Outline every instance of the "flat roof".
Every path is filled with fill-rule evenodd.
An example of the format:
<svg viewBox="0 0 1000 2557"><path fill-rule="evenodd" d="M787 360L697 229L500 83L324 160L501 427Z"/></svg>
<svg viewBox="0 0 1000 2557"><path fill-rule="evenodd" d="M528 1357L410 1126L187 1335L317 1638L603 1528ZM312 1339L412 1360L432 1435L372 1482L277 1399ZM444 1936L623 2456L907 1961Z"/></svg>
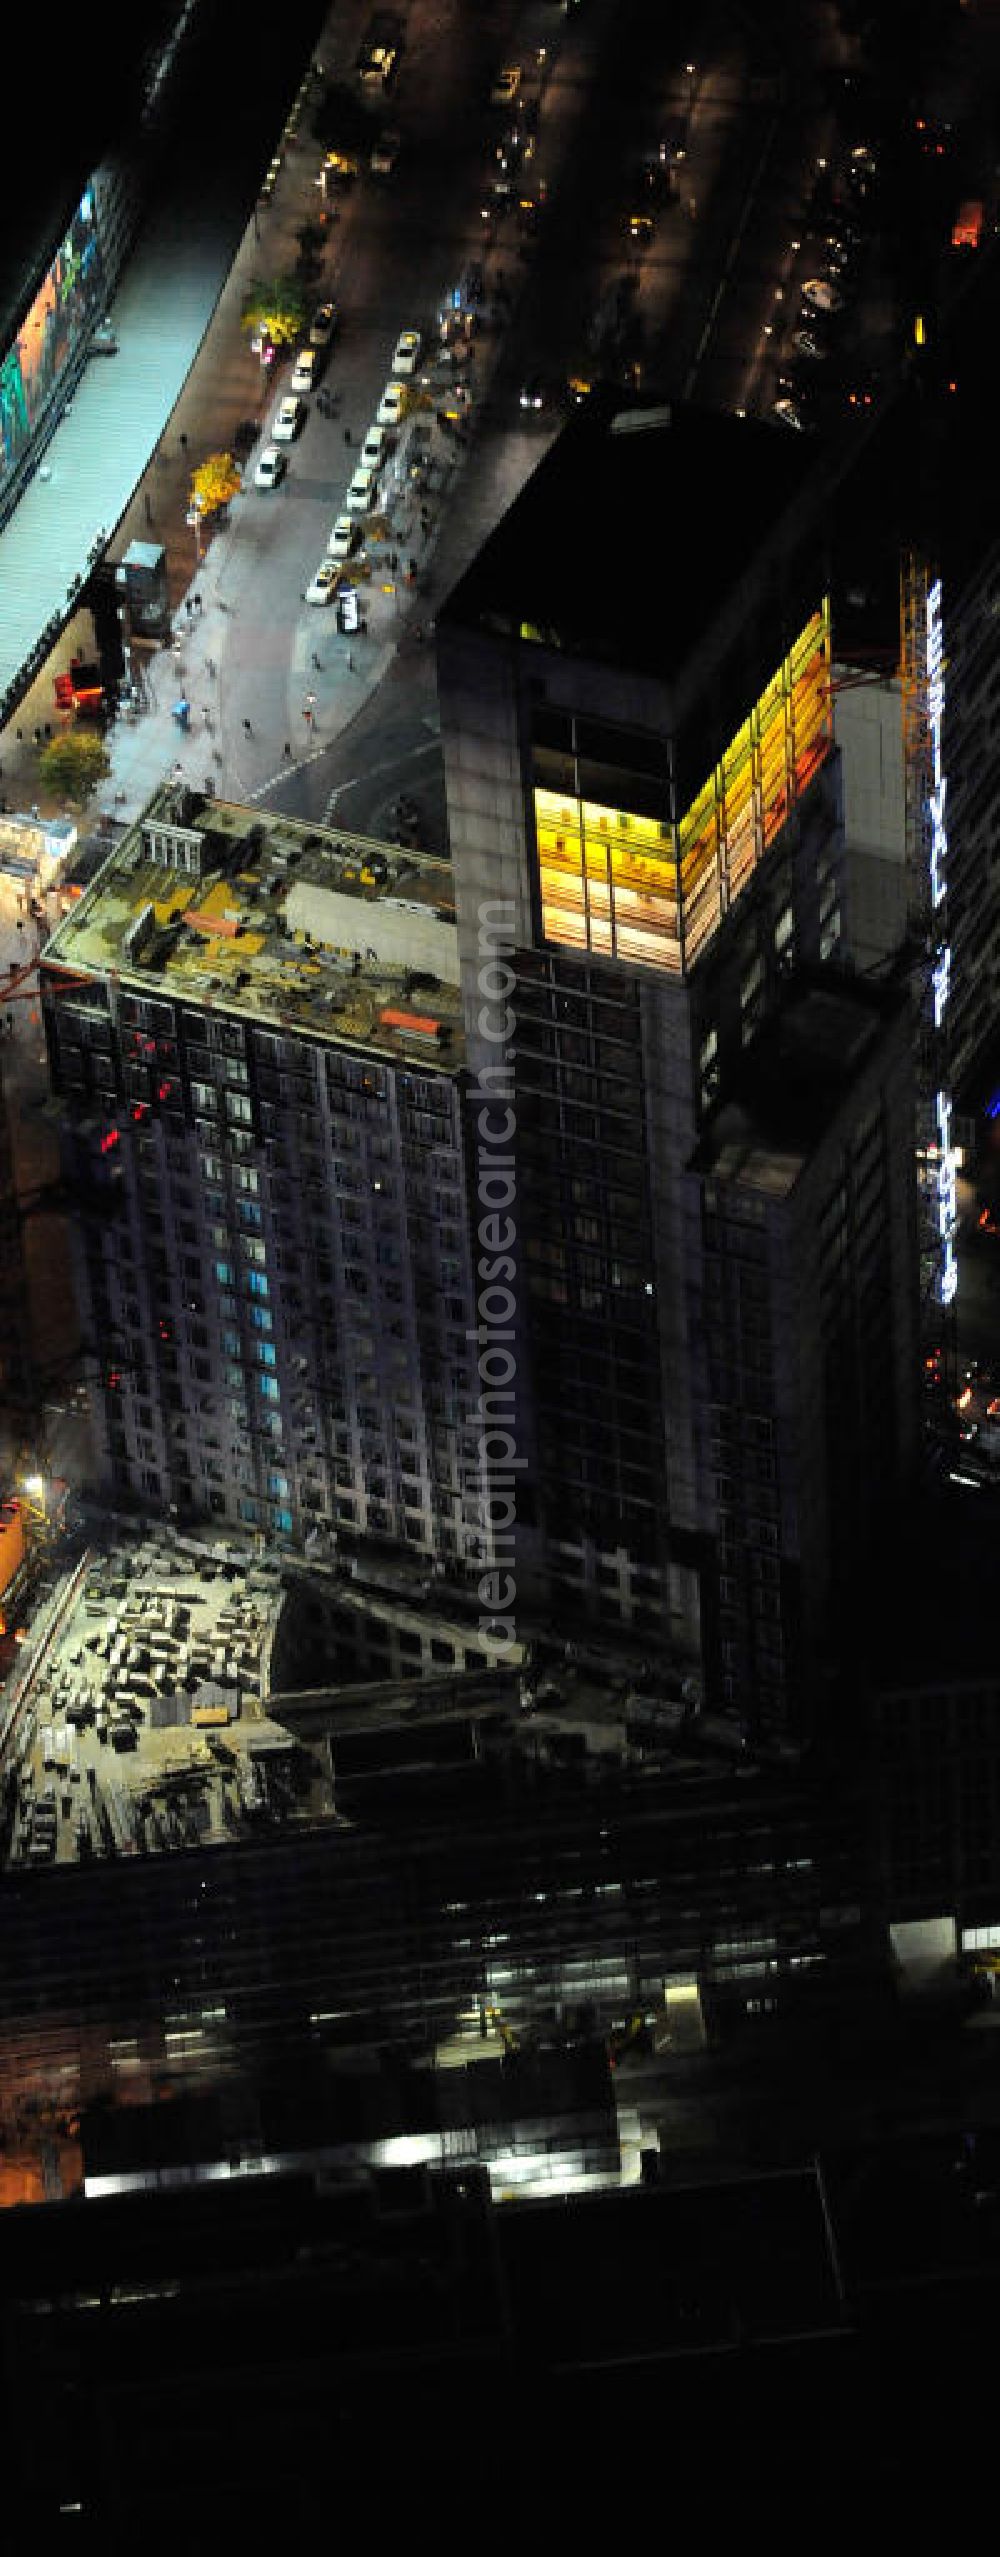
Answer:
<svg viewBox="0 0 1000 2557"><path fill-rule="evenodd" d="M355 1048L360 1046L428 1070L455 1071L465 1061L451 865L374 839L323 829L268 811L210 798L180 783L158 789L45 947L44 967L106 978L143 995L232 1014ZM153 852L174 842L190 852L195 870L168 867Z"/></svg>
<svg viewBox="0 0 1000 2557"><path fill-rule="evenodd" d="M748 1187L777 1199L786 1198L878 1040L885 1020L895 1016L902 999L895 991L817 973L792 982L787 1000L765 1024L746 1052L738 1079L707 1126L689 1167L705 1177Z"/></svg>
<svg viewBox="0 0 1000 2557"><path fill-rule="evenodd" d="M668 685L677 679L818 469L812 438L795 439L778 425L599 387L565 427L441 608L438 625L474 625L596 661L648 673Z"/></svg>

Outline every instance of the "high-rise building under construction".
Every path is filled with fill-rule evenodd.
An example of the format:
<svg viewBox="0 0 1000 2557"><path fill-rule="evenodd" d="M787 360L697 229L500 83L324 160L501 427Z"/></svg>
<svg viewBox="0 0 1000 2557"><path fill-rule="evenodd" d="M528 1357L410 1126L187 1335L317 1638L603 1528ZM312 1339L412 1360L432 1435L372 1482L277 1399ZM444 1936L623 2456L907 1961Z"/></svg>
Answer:
<svg viewBox="0 0 1000 2557"><path fill-rule="evenodd" d="M469 1330L471 1293L462 1111L464 1058L450 874L443 863L328 835L170 786L159 792L48 945L41 980L55 1086L62 1103L66 1169L79 1205L75 1222L82 1322L98 1363L102 1478L108 1490L180 1518L202 1515L298 1545L314 1534L385 1537L455 1568L476 1555L479 1535L477 1380Z"/></svg>

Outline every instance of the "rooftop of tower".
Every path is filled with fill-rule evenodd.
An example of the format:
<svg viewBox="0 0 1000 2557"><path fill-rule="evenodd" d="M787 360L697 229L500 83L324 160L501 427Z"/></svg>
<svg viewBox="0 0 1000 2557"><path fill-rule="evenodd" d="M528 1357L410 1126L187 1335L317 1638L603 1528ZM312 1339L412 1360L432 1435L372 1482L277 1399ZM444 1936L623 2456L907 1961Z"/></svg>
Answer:
<svg viewBox="0 0 1000 2557"><path fill-rule="evenodd" d="M470 626L673 682L719 623L721 646L728 648L748 609L764 623L758 634L763 664L779 662L789 637L767 605L786 519L816 470L815 442L771 424L600 387L567 424L442 606L438 622ZM818 600L823 571L817 563L807 608Z"/></svg>
<svg viewBox="0 0 1000 2557"><path fill-rule="evenodd" d="M438 1060L452 1072L465 1060L451 869L446 862L389 844L320 828L271 812L220 801L171 783L157 792L47 944L44 964L198 1008L252 1014L253 1020L425 1066Z"/></svg>

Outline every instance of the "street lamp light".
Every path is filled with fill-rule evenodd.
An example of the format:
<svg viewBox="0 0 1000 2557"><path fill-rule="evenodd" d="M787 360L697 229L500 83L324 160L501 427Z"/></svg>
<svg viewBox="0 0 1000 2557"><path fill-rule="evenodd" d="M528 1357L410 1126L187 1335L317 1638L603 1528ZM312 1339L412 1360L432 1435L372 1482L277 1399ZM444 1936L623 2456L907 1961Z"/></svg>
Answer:
<svg viewBox="0 0 1000 2557"><path fill-rule="evenodd" d="M205 508L205 501L199 494L193 493L187 510L186 519L188 525L195 533L196 570L200 567L202 560L201 529Z"/></svg>

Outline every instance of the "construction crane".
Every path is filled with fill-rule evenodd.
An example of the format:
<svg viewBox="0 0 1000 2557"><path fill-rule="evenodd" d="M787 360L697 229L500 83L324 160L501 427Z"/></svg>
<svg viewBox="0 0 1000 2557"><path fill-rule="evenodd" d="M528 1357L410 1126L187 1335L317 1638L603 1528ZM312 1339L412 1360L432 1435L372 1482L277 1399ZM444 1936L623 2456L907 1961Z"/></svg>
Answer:
<svg viewBox="0 0 1000 2557"><path fill-rule="evenodd" d="M22 990L26 979L37 974L40 956L36 954L32 959L20 965L0 987L0 1001L5 1003L18 997L23 1000Z"/></svg>
<svg viewBox="0 0 1000 2557"><path fill-rule="evenodd" d="M73 1194L60 1176L29 1190L18 1189L11 1200L20 1223L38 1214L57 1212L73 1205ZM41 1001L40 986L30 981L36 979L40 962L38 956L21 964L0 986L0 1012L22 1001ZM59 995L90 985L93 981L84 975L60 975L50 981L47 991ZM0 1099L3 1091L2 1063L0 1059Z"/></svg>
<svg viewBox="0 0 1000 2557"><path fill-rule="evenodd" d="M6 981L0 983L0 1008L16 1000L41 999L41 986L31 986L25 981L37 976L41 963L41 952L30 960L21 964ZM46 991L51 995L60 995L93 984L92 977L80 974L65 975L61 972L48 980Z"/></svg>

